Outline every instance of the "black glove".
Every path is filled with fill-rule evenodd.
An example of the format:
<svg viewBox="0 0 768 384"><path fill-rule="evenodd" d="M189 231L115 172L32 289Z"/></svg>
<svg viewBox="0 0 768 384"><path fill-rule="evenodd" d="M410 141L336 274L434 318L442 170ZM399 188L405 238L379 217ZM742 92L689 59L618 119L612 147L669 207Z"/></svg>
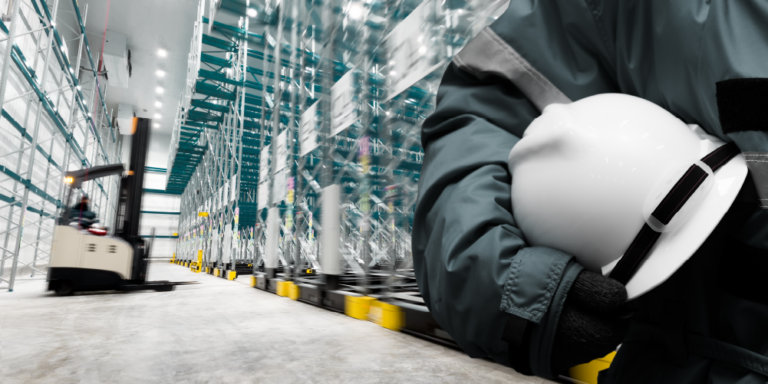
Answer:
<svg viewBox="0 0 768 384"><path fill-rule="evenodd" d="M573 366L585 363L604 356L613 351L622 341L628 332L630 312L626 303L627 295L625 287L617 281L589 271L582 271L577 277L568 293L559 321L554 341L552 357L552 366L555 372L564 372Z"/></svg>

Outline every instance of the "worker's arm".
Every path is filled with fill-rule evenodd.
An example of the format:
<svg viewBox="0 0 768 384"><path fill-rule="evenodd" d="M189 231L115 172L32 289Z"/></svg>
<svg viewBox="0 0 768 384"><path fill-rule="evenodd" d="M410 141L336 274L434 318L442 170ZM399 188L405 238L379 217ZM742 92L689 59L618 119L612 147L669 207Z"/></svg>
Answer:
<svg viewBox="0 0 768 384"><path fill-rule="evenodd" d="M423 125L422 139L425 151L414 225L414 265L421 292L434 317L471 357L489 356L498 362L508 364L508 344L501 338L510 314L524 320L540 324L570 260L570 256L553 249L526 246L523 235L516 226L511 212L510 177L507 167L507 155L530 121L538 115L538 111L524 95L508 82L491 77L480 80L452 64L445 73L438 97L438 109ZM526 367L517 366L518 370L526 371Z"/></svg>
<svg viewBox="0 0 768 384"><path fill-rule="evenodd" d="M465 48L447 69L439 90L436 110L423 125L422 138L425 154L414 224L413 254L415 269L421 292L434 317L467 353L473 356L490 356L498 362L545 377L551 377L550 357L558 318L569 288L581 270L569 255L554 249L528 246L513 217L510 193L511 181L507 161L510 150L550 98L562 103L586 95L614 90L610 74L602 69L608 64L600 58L607 52L601 44L593 20L586 9L560 9L551 1L547 5L512 2L506 13ZM564 20L582 35L571 36L563 25ZM592 38L595 45L580 45L585 38ZM510 50L514 40L519 51ZM547 78L557 80L557 88ZM579 4L567 7L584 8Z"/></svg>

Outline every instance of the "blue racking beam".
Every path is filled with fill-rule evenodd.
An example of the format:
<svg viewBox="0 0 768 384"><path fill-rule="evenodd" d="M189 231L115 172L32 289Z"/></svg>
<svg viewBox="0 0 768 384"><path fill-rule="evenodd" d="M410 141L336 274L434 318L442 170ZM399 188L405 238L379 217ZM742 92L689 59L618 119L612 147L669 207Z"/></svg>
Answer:
<svg viewBox="0 0 768 384"><path fill-rule="evenodd" d="M156 189L149 189L145 188L144 190L143 188L143 193L163 194L173 195L177 195L181 193L179 193L171 192L166 190Z"/></svg>
<svg viewBox="0 0 768 384"><path fill-rule="evenodd" d="M14 197L10 197L0 193L0 201L9 203L13 206L21 208L22 207L21 200L17 201ZM43 216L54 218L54 214L46 212L44 210L33 208L28 206L27 209L29 211L37 214Z"/></svg>
<svg viewBox="0 0 768 384"><path fill-rule="evenodd" d="M20 183L28 188L32 192L58 207L61 207L61 202L41 189L37 187L28 179L22 177L4 166L0 165L0 172L5 174L12 179Z"/></svg>
<svg viewBox="0 0 768 384"><path fill-rule="evenodd" d="M204 79L197 82L195 88L196 93L207 96L204 100L196 99L191 102L192 109L186 113L189 119L185 126L218 129L218 125L205 124L204 121L218 123L225 113L229 111L229 106L211 103L205 101L210 97L227 100L233 103L236 92L226 91L215 85L206 83L206 80L248 88L269 93L275 93L272 86L265 87L261 84L256 76L266 76L274 79L274 73L251 67L245 67L245 73L251 73L255 81L229 79L218 71L203 69L198 72L198 77ZM180 142L175 162L168 180L168 190L174 190L183 189L194 172L198 163L207 149L194 146L187 146ZM257 40L257 44L263 44L263 37L254 33L248 32L238 28L214 21L214 27L233 34L235 38L240 39L246 37L250 40ZM261 119L262 96L246 95L246 118ZM237 48L234 42L203 34L203 44L230 52ZM201 54L201 62L222 67L232 67L232 61L205 53ZM185 131L183 126L179 136L188 141L196 141L202 129ZM256 139L253 143L244 143L244 156L258 155L258 149L249 148L248 144L259 145ZM264 61L264 54L252 49L247 52L249 57L255 57ZM260 128L260 123L253 121L245 121L246 128ZM197 111L198 108L222 113L222 115ZM291 82L290 78L281 75L281 80L285 82ZM280 116L284 123L289 123L289 117ZM290 60L283 60L282 64L286 67L290 65ZM284 93L283 101L288 101L291 95ZM272 111L268 110L265 117L270 118ZM273 61L274 57L267 55L267 61ZM284 44L284 49L290 50L290 46ZM208 19L203 18L203 23L209 23ZM254 161L254 169L258 166ZM248 165L244 165L244 169L248 169Z"/></svg>

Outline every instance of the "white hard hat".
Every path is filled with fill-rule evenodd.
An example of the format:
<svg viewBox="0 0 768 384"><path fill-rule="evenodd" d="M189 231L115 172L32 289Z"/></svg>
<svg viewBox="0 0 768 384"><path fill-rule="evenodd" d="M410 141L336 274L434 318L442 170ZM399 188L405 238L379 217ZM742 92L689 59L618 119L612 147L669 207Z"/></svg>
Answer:
<svg viewBox="0 0 768 384"><path fill-rule="evenodd" d="M620 94L604 94L589 97L569 104L553 104L546 107L541 116L534 120L509 155L513 215L527 242L535 246L547 246L573 255L586 268L615 278L626 285L629 299L636 298L665 281L694 253L717 225L734 201L747 175L747 166L734 144L726 144L695 126L689 126L662 108L641 98Z"/></svg>

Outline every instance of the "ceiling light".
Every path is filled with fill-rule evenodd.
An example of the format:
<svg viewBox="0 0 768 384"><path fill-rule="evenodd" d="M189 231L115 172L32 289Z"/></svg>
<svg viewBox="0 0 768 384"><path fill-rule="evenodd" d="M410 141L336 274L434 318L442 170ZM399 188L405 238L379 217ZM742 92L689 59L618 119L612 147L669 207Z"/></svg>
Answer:
<svg viewBox="0 0 768 384"><path fill-rule="evenodd" d="M161 70L158 70L156 73L157 77L160 77L161 78L165 76L165 72Z"/></svg>
<svg viewBox="0 0 768 384"><path fill-rule="evenodd" d="M155 107L159 107L158 108L162 106L162 103L158 101L154 103Z"/></svg>
<svg viewBox="0 0 768 384"><path fill-rule="evenodd" d="M161 115L156 113L154 116L155 119L160 119L161 117Z"/></svg>
<svg viewBox="0 0 768 384"><path fill-rule="evenodd" d="M160 124L156 123L154 123L153 126L155 128L160 128Z"/></svg>
<svg viewBox="0 0 768 384"><path fill-rule="evenodd" d="M164 91L165 90L161 87L157 87L156 90L156 91L158 94L162 94Z"/></svg>
<svg viewBox="0 0 768 384"><path fill-rule="evenodd" d="M157 52L158 56L161 57L166 57L167 55L167 51L163 49L159 49Z"/></svg>
<svg viewBox="0 0 768 384"><path fill-rule="evenodd" d="M257 16L258 14L257 10L253 8L248 8L246 12L247 16L252 18Z"/></svg>
<svg viewBox="0 0 768 384"><path fill-rule="evenodd" d="M358 4L352 4L348 9L348 17L353 20L361 18L361 17L363 13L363 8Z"/></svg>

